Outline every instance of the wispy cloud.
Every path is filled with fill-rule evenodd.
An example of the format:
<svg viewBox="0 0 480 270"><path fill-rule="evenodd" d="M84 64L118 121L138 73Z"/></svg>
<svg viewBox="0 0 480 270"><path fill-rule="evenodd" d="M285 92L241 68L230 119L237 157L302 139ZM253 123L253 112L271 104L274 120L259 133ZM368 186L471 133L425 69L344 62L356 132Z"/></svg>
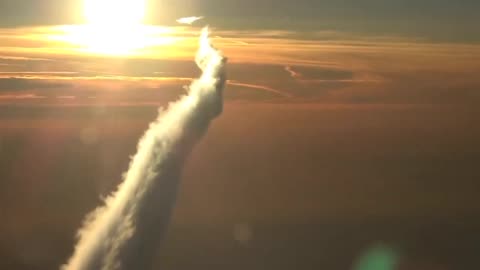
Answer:
<svg viewBox="0 0 480 270"><path fill-rule="evenodd" d="M294 69L290 66L285 66L285 71L288 72L288 73L292 78L296 79L301 77L303 75L293 70Z"/></svg>
<svg viewBox="0 0 480 270"><path fill-rule="evenodd" d="M204 19L204 17L202 16L192 16L190 17L186 17L177 19L176 21L181 24L186 24L190 25L197 21Z"/></svg>
<svg viewBox="0 0 480 270"><path fill-rule="evenodd" d="M0 55L0 60L7 60L24 61L52 61L51 59L43 58L30 57L14 56L4 55Z"/></svg>
<svg viewBox="0 0 480 270"><path fill-rule="evenodd" d="M249 43L238 39L239 38L225 38L221 36L215 36L216 39L221 39L221 40L229 42L234 44L246 46L250 44Z"/></svg>
<svg viewBox="0 0 480 270"><path fill-rule="evenodd" d="M51 89L62 88L71 86L70 84L53 81L39 80L32 80L21 78L11 77L1 78L0 76L0 92L14 92L30 90L41 89Z"/></svg>
<svg viewBox="0 0 480 270"><path fill-rule="evenodd" d="M75 96L73 96L69 95L71 96L56 96L57 99L65 99L63 100L68 99L66 100L71 99L69 100L74 99L77 97Z"/></svg>
<svg viewBox="0 0 480 270"><path fill-rule="evenodd" d="M7 71L0 71L0 79L1 77L10 76L20 76L18 77L34 75L32 76L39 75L37 76L43 75L47 76L52 75L52 76L63 75L73 75L78 74L78 72L66 71L27 71L17 72L11 71L13 72Z"/></svg>
<svg viewBox="0 0 480 270"><path fill-rule="evenodd" d="M468 100L471 89L480 89L480 79L473 75L480 70L480 44L435 42L422 39L394 36L361 36L349 33L334 31L297 32L273 30L227 30L216 32L215 42L230 56L230 85L239 88L255 89L263 97L263 93L272 93L271 98L321 98L329 102L356 102L361 101L382 102L398 99L413 100L417 98L426 101L442 96L442 100ZM196 75L193 67L185 64L195 53L195 36L191 27L158 28L154 26L147 28L157 42L164 37L173 37L174 43L167 45L159 43L127 56L109 56L92 54L79 50L77 45L59 37L65 36L72 27L53 27L10 29L0 29L0 35L5 38L0 45L1 54L0 59L1 69L0 78L8 79L14 77L19 79L61 81L74 84L76 89L123 89L137 83L141 89L163 89L168 85L187 85ZM255 100L251 90L247 100ZM157 73L162 70L170 70L169 74ZM456 91L438 90L446 88L458 90Z"/></svg>
<svg viewBox="0 0 480 270"><path fill-rule="evenodd" d="M0 95L0 100L8 100L15 99L19 100L24 99L42 99L46 98L45 96L41 96L36 94L20 94L16 95L11 94L7 95Z"/></svg>
<svg viewBox="0 0 480 270"><path fill-rule="evenodd" d="M227 83L228 85L237 86L253 89L261 90L264 91L277 95L281 97L292 97L292 95L290 93L284 92L268 86L254 84L244 83L229 80Z"/></svg>

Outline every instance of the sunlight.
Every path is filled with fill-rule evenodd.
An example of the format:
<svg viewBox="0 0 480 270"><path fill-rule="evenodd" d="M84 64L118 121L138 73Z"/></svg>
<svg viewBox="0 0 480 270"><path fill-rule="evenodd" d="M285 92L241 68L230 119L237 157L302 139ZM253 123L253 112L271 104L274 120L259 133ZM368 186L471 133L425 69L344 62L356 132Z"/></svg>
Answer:
<svg viewBox="0 0 480 270"><path fill-rule="evenodd" d="M116 28L100 27L93 25L83 25L76 27L68 27L67 42L79 45L87 52L96 54L117 55L131 55L140 53L141 50L152 46L168 45L174 42L174 38L168 35L170 29L143 25L137 25L128 27Z"/></svg>
<svg viewBox="0 0 480 270"><path fill-rule="evenodd" d="M113 55L126 55L131 54L135 51L151 45L152 41L149 35L149 28L142 24L146 13L146 0L84 0L84 16L87 23L84 27L75 29L76 31L71 33L71 38L75 43L85 47L86 50L95 53Z"/></svg>
<svg viewBox="0 0 480 270"><path fill-rule="evenodd" d="M97 26L109 26L113 27L139 25L137 24L142 24L146 11L146 0L84 0L84 16L88 23Z"/></svg>
<svg viewBox="0 0 480 270"><path fill-rule="evenodd" d="M190 32L183 28L179 27L171 27L147 25L138 25L129 28L127 36L124 29L117 29L100 28L93 25L83 24L85 25L67 25L47 27L36 31L50 44L51 48L45 48L45 52L56 54L81 55L119 57L144 57L160 59L176 57L183 57L188 58L195 51L195 47L198 43L198 38L194 32Z"/></svg>

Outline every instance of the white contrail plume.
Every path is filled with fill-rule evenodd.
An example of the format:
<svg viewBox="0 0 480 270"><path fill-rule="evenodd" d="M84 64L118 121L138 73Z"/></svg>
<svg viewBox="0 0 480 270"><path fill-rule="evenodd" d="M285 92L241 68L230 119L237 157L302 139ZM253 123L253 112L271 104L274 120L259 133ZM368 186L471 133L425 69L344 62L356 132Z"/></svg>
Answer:
<svg viewBox="0 0 480 270"><path fill-rule="evenodd" d="M160 111L158 118L152 123L139 143L137 152L132 160L123 182L115 193L105 200L105 206L99 208L89 215L84 226L79 233L79 241L71 258L61 269L68 270L106 270L149 269L153 258L158 250L159 239L163 236L167 228L176 196L181 170L185 160L195 144L202 136L213 119L222 113L223 105L223 90L225 83L225 70L226 60L219 51L211 46L208 36L208 29L204 29L201 36L199 49L196 59L197 64L203 72L200 78L190 85L188 94L175 103L170 104L166 111Z"/></svg>
<svg viewBox="0 0 480 270"><path fill-rule="evenodd" d="M205 19L204 18L203 16L190 16L192 17L187 17L181 18L177 20L176 21L181 24L186 24L190 25L199 20Z"/></svg>

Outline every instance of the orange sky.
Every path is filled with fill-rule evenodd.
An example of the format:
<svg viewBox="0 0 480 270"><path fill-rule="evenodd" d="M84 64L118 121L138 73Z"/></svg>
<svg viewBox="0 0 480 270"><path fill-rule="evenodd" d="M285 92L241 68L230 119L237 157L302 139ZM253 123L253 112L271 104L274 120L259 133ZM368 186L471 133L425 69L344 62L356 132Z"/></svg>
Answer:
<svg viewBox="0 0 480 270"><path fill-rule="evenodd" d="M472 92L480 86L480 80L474 75L480 68L480 45L474 44L428 42L424 40L391 36L361 36L353 34L329 31L307 32L301 33L286 31L229 31L213 30L214 43L229 57L230 64L229 75L231 90L227 92L231 99L253 102L280 99L285 102L354 103L472 103ZM134 83L147 101L151 101L145 91L155 89L182 93L182 87L198 73L191 60L195 52L199 28L188 27L145 27L144 38L145 46L121 52L114 51L110 54L95 50L95 41L79 42L81 26L54 26L5 29L0 29L1 42L0 69L0 102L5 103L27 102L30 96L35 102L49 103L49 98L61 96L84 97L84 89L104 94L107 90L129 89ZM124 101L134 97L136 93L132 91ZM77 103L90 102L84 100Z"/></svg>

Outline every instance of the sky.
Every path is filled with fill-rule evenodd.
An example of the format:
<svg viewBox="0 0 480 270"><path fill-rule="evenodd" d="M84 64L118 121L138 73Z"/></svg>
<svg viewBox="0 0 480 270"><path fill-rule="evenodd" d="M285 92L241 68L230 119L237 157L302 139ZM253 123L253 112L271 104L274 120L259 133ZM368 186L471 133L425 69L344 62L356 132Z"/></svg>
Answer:
<svg viewBox="0 0 480 270"><path fill-rule="evenodd" d="M181 0L177 1L169 0L149 0L150 11L148 15L148 22L156 24L171 24L178 17L185 17L194 14L202 14L209 17L209 21L217 27L226 27L238 29L280 28L293 28L297 31L306 29L317 30L323 29L388 34L394 33L419 35L448 40L478 40L478 31L476 26L479 22L477 11L480 6L479 1L471 0L450 1L444 0L424 0L420 1L408 0L364 0L360 1L346 0L341 1L327 0L318 1L312 0L286 1L261 0L257 1L222 0ZM22 1L2 1L0 24L10 26L48 24L68 24L82 21L82 17L77 11L82 5L82 0L48 0L42 1L24 0Z"/></svg>
<svg viewBox="0 0 480 270"><path fill-rule="evenodd" d="M171 233L161 265L177 269L191 269L193 265L227 268L280 269L295 265L302 269L352 269L356 258L367 248L380 242L400 249L405 259L399 269L477 269L475 253L479 240L473 233L479 230L478 161L480 157L480 62L479 1L321 0L274 1L260 0L149 0L143 26L130 26L106 13L104 22L86 26L81 0L0 0L0 215L0 265L12 269L49 269L64 262L73 247L73 236L84 215L118 184L141 134L155 117L158 106L164 106L185 93L184 86L200 74L193 61L201 27L210 24L214 43L229 59L224 112L192 155L186 168ZM177 24L176 19L191 16L205 17L191 25ZM456 252L451 247L464 246L464 252Z"/></svg>

